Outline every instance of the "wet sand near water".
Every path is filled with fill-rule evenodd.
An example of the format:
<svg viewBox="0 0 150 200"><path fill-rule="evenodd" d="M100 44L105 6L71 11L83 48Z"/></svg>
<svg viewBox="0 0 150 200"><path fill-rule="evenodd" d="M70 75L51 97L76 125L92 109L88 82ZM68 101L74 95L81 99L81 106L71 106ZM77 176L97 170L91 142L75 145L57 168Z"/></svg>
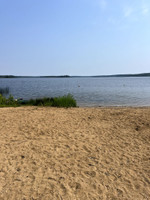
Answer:
<svg viewBox="0 0 150 200"><path fill-rule="evenodd" d="M150 199L150 108L72 108L66 109L62 108L30 107L20 107L18 108L0 108L0 200L81 200L146 200Z"/></svg>

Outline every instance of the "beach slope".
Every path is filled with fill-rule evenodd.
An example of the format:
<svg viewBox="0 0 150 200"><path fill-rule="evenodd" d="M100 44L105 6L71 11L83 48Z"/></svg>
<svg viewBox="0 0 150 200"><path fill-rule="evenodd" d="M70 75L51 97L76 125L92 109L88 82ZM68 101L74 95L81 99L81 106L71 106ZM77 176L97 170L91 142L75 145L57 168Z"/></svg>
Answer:
<svg viewBox="0 0 150 200"><path fill-rule="evenodd" d="M26 200L30 199L35 200L98 200L148 200L150 197L150 108L71 108L67 109L61 108L31 107L21 107L17 108L0 108L0 199L15 200Z"/></svg>

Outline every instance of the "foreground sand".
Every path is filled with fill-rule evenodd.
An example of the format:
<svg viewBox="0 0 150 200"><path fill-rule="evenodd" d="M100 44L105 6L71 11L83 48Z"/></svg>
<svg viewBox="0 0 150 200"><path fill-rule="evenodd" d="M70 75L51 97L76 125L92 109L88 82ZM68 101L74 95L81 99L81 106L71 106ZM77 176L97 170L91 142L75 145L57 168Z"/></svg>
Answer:
<svg viewBox="0 0 150 200"><path fill-rule="evenodd" d="M32 107L20 108L0 108L0 199L13 200L56 200L96 200L100 199L109 200L113 200L117 199L124 200L146 200L150 199L150 108L85 108L65 109Z"/></svg>

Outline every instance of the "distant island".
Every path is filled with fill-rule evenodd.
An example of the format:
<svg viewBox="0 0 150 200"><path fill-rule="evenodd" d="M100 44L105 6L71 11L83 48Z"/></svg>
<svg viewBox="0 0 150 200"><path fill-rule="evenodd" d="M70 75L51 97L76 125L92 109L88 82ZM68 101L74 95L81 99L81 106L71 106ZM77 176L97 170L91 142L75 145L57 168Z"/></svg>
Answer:
<svg viewBox="0 0 150 200"><path fill-rule="evenodd" d="M141 73L137 74L124 74L108 75L103 75L87 76L71 76L67 75L53 76L22 76L6 75L0 75L0 78L81 78L79 77L83 78L90 77L88 78L93 77L93 78L96 77L94 78L103 77L150 77L150 73Z"/></svg>

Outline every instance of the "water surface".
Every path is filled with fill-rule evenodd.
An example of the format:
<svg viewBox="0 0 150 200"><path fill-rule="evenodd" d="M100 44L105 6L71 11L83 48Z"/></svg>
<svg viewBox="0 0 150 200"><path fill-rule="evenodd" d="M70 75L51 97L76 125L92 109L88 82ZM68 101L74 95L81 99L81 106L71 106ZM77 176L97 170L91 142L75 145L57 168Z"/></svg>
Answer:
<svg viewBox="0 0 150 200"><path fill-rule="evenodd" d="M2 78L0 80L0 87L10 87L10 93L16 98L30 99L31 98L48 97L61 96L69 93L72 94L77 101L78 106L150 106L150 77L106 77L104 78L6 78L8 79Z"/></svg>

